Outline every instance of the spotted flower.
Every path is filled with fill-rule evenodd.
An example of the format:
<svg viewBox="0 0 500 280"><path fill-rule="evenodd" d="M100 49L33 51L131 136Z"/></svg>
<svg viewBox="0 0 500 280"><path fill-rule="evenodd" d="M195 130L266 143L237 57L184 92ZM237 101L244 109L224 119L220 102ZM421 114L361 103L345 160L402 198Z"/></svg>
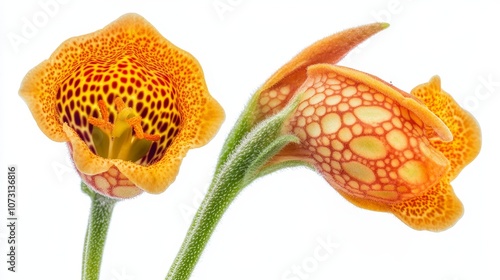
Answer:
<svg viewBox="0 0 500 280"><path fill-rule="evenodd" d="M53 141L67 142L75 165L84 182L100 193L111 197L122 198L134 197L142 192L159 193L165 190L176 177L182 159L189 149L206 144L216 133L224 117L224 111L208 92L201 67L193 56L175 46L159 34L157 30L138 14L126 14L101 30L90 34L72 38L64 42L51 56L29 72L21 83L20 94L29 107L40 129Z"/></svg>
<svg viewBox="0 0 500 280"><path fill-rule="evenodd" d="M346 44L346 50L353 46L352 35L383 28L383 26L375 24L340 33L333 39L327 38L311 46L271 77L258 94L259 117L264 118L280 110L296 95L300 93L300 102L297 109L285 124L284 133L296 135L301 141L296 144L288 144L268 165L289 162L304 162L313 167L344 197L357 206L372 210L391 212L404 222L415 229L442 230L451 226L461 217L463 209L450 184L464 166L471 162L479 152L481 143L480 129L474 118L457 104L452 97L441 89L439 77L433 77L429 82L418 87L408 94L373 76L356 70L331 64L332 59L325 59L324 55L314 56L304 60L302 54L320 54L327 39L330 45Z"/></svg>

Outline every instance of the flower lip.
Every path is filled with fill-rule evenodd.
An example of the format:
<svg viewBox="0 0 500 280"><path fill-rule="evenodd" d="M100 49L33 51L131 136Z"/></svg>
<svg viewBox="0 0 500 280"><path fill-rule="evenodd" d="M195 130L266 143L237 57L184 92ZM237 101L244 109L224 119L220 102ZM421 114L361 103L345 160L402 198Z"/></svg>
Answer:
<svg viewBox="0 0 500 280"><path fill-rule="evenodd" d="M224 113L218 102L211 97L207 89L201 67L194 57L166 40L151 24L137 14L126 14L104 28L93 33L68 39L46 60L41 63L27 74L21 85L20 94L27 104L41 130L53 141L69 141L72 149L72 155L79 172L89 175L105 172L113 165L137 186L149 192L158 193L164 190L174 179L178 171L180 162L190 148L198 147L207 143L217 132L224 117ZM113 101L119 97L140 119L144 132L150 135L159 135L160 139L154 142L146 155L136 164L116 159L103 159L96 155L96 149L92 139L92 119L99 118L102 107L113 108ZM115 122L119 114L111 110L108 117L111 123ZM101 99L103 104L99 105Z"/></svg>

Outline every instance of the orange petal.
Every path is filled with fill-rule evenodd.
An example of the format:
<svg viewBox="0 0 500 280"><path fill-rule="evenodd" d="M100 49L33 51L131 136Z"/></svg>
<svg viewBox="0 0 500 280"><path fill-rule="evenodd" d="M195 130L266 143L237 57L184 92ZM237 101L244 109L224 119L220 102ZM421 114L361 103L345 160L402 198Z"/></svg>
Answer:
<svg viewBox="0 0 500 280"><path fill-rule="evenodd" d="M295 91L305 80L307 76L307 67L314 64L321 63L329 63L333 64L337 62L356 46L371 36L388 27L388 23L374 23L371 24L349 29L332 35L316 42L301 52L272 75L256 93L260 95L259 106L260 104L259 112L265 114L272 114L282 109L284 105L288 102Z"/></svg>
<svg viewBox="0 0 500 280"><path fill-rule="evenodd" d="M391 205L391 212L413 229L421 230L442 231L454 225L463 214L463 205L456 196L450 184L446 180L442 180L438 183L427 190L422 195L408 200Z"/></svg>
<svg viewBox="0 0 500 280"><path fill-rule="evenodd" d="M161 193L173 182L179 170L181 161L183 157L187 152L190 147L183 145L173 145L159 161L151 165L147 166L140 165L132 162L119 159L109 159L98 156L93 153L75 131L64 123L63 128L69 139L73 160L78 171L86 183L94 187L91 180L97 176L103 176L108 173L110 169L116 167L120 175L123 176L137 187L150 193ZM101 193L105 195L113 196L111 187L108 193ZM135 195L140 193L133 192ZM130 198L128 197L119 197L122 198Z"/></svg>
<svg viewBox="0 0 500 280"><path fill-rule="evenodd" d="M444 124L423 105L409 95L370 75L348 68L326 64L318 64L308 68L308 78L304 84L297 92L303 93L295 115L290 119L286 129L300 138L300 145L292 145L283 151L277 158L289 160L294 156L310 163L325 177L330 184L348 197L354 197L372 202L391 204L417 196L431 186L437 183L447 170L448 160L430 145L425 133L425 124L421 117L432 121L430 125L441 134L447 136Z"/></svg>
<svg viewBox="0 0 500 280"><path fill-rule="evenodd" d="M72 157L76 167L81 173L92 175L104 172L108 170L113 165L113 161L109 159L103 158L97 155L91 151L87 145L71 127L67 124L63 124L63 130L66 136L69 140L70 145L72 152Z"/></svg>
<svg viewBox="0 0 500 280"><path fill-rule="evenodd" d="M341 189L337 189L339 194L341 195L348 201L354 205L361 208L374 211L385 212L389 212L390 210L390 204L385 203L364 198L352 195L352 194L345 192Z"/></svg>
<svg viewBox="0 0 500 280"><path fill-rule="evenodd" d="M431 139L431 145L444 154L450 162L450 170L448 173L448 181L453 180L465 166L473 160L479 153L481 146L481 133L479 125L472 115L466 111L462 109L450 95L441 89L441 84L438 76L433 76L429 82L415 87L410 93L418 98L447 125L453 135L453 141L445 143L437 139Z"/></svg>

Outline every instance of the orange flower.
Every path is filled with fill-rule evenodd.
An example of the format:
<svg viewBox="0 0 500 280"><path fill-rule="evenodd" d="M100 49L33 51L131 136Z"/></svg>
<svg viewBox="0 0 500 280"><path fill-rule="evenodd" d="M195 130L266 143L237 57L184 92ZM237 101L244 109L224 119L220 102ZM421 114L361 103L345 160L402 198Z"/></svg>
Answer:
<svg viewBox="0 0 500 280"><path fill-rule="evenodd" d="M450 184L464 166L473 160L480 150L481 139L479 126L471 115L459 107L450 95L441 90L439 77L435 77L428 83L415 88L410 95L371 75L348 68L324 63L332 61L323 56L311 57L306 61L296 58L275 73L259 92L257 103L259 107L259 118L264 118L280 110L297 94L301 94L298 108L285 125L284 132L299 136L300 143L287 145L267 166L288 162L305 162L319 172L343 196L357 206L372 210L391 212L414 229L442 230L451 226L461 217L463 209ZM345 44L347 50L353 46L352 34L384 27L376 24L338 33L328 44L333 45ZM307 48L304 53L320 53L324 46L318 47L328 38Z"/></svg>
<svg viewBox="0 0 500 280"><path fill-rule="evenodd" d="M28 105L40 129L53 141L67 142L76 167L84 182L100 193L111 197L122 198L134 197L144 191L151 193L161 193L172 183L178 172L182 159L190 148L199 147L207 143L217 132L224 117L224 111L208 92L201 67L193 56L175 46L159 34L155 28L139 15L127 14L100 30L90 34L72 38L64 42L51 56L29 72L21 83L20 94Z"/></svg>

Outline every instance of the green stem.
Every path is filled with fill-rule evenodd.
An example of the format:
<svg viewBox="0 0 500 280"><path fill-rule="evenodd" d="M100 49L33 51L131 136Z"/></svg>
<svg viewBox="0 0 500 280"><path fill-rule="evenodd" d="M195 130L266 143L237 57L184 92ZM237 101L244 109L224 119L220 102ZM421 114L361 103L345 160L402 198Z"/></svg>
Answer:
<svg viewBox="0 0 500 280"><path fill-rule="evenodd" d="M90 212L83 253L82 270L82 280L98 280L99 278L100 268L104 246L111 218L115 204L118 200L106 197L92 191L82 182L82 189L91 199L91 212Z"/></svg>
<svg viewBox="0 0 500 280"><path fill-rule="evenodd" d="M209 239L219 221L231 203L242 189L264 173L261 173L268 161L287 145L298 140L295 136L281 134L282 127L286 119L297 106L299 98L297 97L281 112L257 124L251 124L250 117L244 117L252 114L252 111L245 112L243 117L238 121L223 148L212 183L203 201L194 218L178 254L165 280L185 280L189 278Z"/></svg>
<svg viewBox="0 0 500 280"><path fill-rule="evenodd" d="M216 226L227 208L237 194L238 190L227 192L229 185L225 184L218 187L212 185L211 191L205 197L201 205L196 214L185 238L182 246L166 278L168 280L174 280L189 279L192 272Z"/></svg>

